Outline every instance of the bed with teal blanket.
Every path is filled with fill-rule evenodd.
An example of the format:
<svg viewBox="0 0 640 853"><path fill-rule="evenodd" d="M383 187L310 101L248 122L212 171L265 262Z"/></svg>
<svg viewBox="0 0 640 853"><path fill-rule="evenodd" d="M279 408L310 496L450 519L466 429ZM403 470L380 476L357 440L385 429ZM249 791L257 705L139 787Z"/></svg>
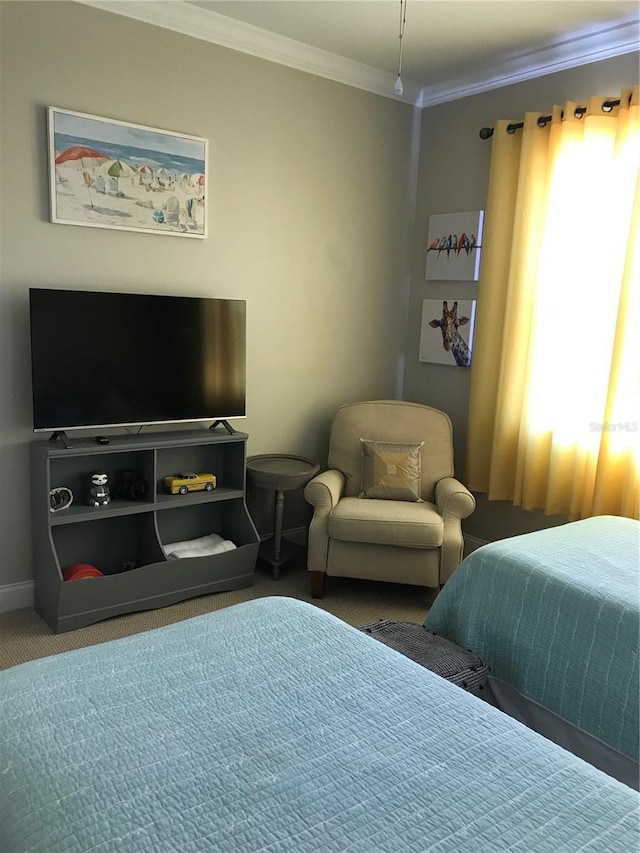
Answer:
<svg viewBox="0 0 640 853"><path fill-rule="evenodd" d="M5 853L165 853L169 851L355 853L430 851L436 853L519 851L523 853L628 853L636 848L640 815L636 793L473 696L329 614L303 602L270 596L132 637L24 664L0 673L0 852Z"/></svg>
<svg viewBox="0 0 640 853"><path fill-rule="evenodd" d="M428 612L426 627L475 652L490 668L490 690L497 706L629 784L638 787L640 716L639 640L640 636L640 523L631 519L601 516L491 543L468 555L455 572Z"/></svg>

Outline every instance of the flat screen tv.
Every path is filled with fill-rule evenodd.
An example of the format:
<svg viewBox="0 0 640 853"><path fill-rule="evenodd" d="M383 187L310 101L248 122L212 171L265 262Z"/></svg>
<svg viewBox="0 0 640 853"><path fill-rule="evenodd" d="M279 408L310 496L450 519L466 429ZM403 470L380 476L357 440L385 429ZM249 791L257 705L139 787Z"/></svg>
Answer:
<svg viewBox="0 0 640 853"><path fill-rule="evenodd" d="M59 289L29 288L34 431L62 431L83 428L223 420L245 416L246 303L242 300Z"/></svg>

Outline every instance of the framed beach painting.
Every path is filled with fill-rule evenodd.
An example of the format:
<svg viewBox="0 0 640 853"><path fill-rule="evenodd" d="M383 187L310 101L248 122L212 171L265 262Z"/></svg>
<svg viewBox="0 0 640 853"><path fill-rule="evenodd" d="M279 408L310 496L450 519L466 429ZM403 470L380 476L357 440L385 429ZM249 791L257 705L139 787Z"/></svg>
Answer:
<svg viewBox="0 0 640 853"><path fill-rule="evenodd" d="M207 237L208 140L202 138L57 108L48 107L50 199L51 222L55 223L199 238Z"/></svg>
<svg viewBox="0 0 640 853"><path fill-rule="evenodd" d="M463 367L471 367L476 305L476 300L452 300L424 299L423 303L419 355L419 361Z"/></svg>
<svg viewBox="0 0 640 853"><path fill-rule="evenodd" d="M477 281L479 277L484 211L480 210L459 213L432 215L429 219L428 244L425 276L427 280L464 281Z"/></svg>

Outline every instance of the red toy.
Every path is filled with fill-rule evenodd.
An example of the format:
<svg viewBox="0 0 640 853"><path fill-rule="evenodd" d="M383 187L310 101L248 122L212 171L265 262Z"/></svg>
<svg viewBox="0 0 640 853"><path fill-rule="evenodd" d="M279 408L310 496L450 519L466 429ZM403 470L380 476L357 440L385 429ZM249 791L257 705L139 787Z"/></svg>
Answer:
<svg viewBox="0 0 640 853"><path fill-rule="evenodd" d="M63 570L63 579L66 581L86 579L104 576L104 573L91 564L83 563L76 563Z"/></svg>

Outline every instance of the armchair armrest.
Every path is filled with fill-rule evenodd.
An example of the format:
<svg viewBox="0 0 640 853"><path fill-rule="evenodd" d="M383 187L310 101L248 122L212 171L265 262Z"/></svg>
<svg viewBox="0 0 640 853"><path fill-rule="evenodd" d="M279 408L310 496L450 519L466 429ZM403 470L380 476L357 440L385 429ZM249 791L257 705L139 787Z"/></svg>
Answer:
<svg viewBox="0 0 640 853"><path fill-rule="evenodd" d="M444 524L444 532L441 552L440 575L440 586L445 583L462 560L464 544L461 525L461 520L471 515L477 505L475 499L469 490L455 478L447 477L437 482L435 490L436 506L443 518Z"/></svg>
<svg viewBox="0 0 640 853"><path fill-rule="evenodd" d="M307 562L309 571L326 573L329 537L328 530L329 515L343 494L346 480L343 474L339 470L331 469L318 475L309 482L304 491L305 500L315 508L309 529Z"/></svg>
<svg viewBox="0 0 640 853"><path fill-rule="evenodd" d="M475 499L469 490L460 482L454 478L448 477L442 479L436 484L435 491L436 504L439 512L446 520L447 516L453 517L460 520L466 518L474 512L476 505Z"/></svg>
<svg viewBox="0 0 640 853"><path fill-rule="evenodd" d="M305 499L317 510L323 510L330 511L337 503L342 496L345 484L345 476L339 471L334 469L330 469L314 477L307 485L304 492Z"/></svg>

